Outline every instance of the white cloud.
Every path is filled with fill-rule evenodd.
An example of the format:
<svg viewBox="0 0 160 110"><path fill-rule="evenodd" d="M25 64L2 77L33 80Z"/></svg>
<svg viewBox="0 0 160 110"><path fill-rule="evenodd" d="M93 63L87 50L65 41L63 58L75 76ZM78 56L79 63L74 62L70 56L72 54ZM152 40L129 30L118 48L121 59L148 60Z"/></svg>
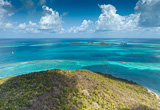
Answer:
<svg viewBox="0 0 160 110"><path fill-rule="evenodd" d="M4 20L7 14L8 15L9 14L8 10L7 10L2 7L11 7L12 6L10 2L2 0L0 0L0 21L1 23L3 19Z"/></svg>
<svg viewBox="0 0 160 110"><path fill-rule="evenodd" d="M11 25L11 23L7 21L7 17L14 15L13 14L10 10L12 7L11 2L6 1L2 0L0 0L0 28L4 29L7 28L11 28L12 23Z"/></svg>
<svg viewBox="0 0 160 110"><path fill-rule="evenodd" d="M5 26L7 28L13 28L13 25L10 23L6 23Z"/></svg>
<svg viewBox="0 0 160 110"><path fill-rule="evenodd" d="M99 17L96 23L96 30L101 31L127 31L134 30L151 31L155 31L159 30L160 24L160 0L139 0L136 5L135 8L135 14L131 14L127 16L122 16L116 13L116 11L117 11L115 7L111 5L99 5L102 11L102 13Z"/></svg>
<svg viewBox="0 0 160 110"><path fill-rule="evenodd" d="M98 19L98 21L96 21L96 30L101 31L113 31L128 30L132 30L136 29L139 19L139 14L133 14L126 16L122 16L116 13L117 11L115 7L109 4L110 5L99 5L100 9L101 7L102 13L102 15L101 13Z"/></svg>
<svg viewBox="0 0 160 110"><path fill-rule="evenodd" d="M135 9L135 13L139 13L140 15L139 25L143 27L160 27L160 0L139 0L136 5Z"/></svg>
<svg viewBox="0 0 160 110"><path fill-rule="evenodd" d="M68 31L69 33L73 32L74 33L81 32L85 32L89 26L89 24L94 23L90 20L86 21L88 20L83 20L83 21L81 25L82 26L77 26L71 27Z"/></svg>
<svg viewBox="0 0 160 110"><path fill-rule="evenodd" d="M65 12L61 15L59 15L59 12L55 11L47 6L45 6L46 0L39 0L38 3L39 6L43 5L42 7L44 14L40 19L39 22L33 23L35 22L30 21L27 23L23 23L18 25L16 29L19 29L20 31L36 33L43 32L47 32L45 33L52 32L56 32L63 33L61 32L74 33L82 32L109 31L127 31L125 32L132 31L142 32L147 31L156 32L160 32L160 0L139 0L136 5L135 10L135 14L132 14L124 16L119 15L115 7L109 4L110 5L99 5L102 11L96 22L95 20L95 25L89 25L93 23L91 20L83 20L82 24L79 26L74 26L70 28L71 29L65 31L62 26L63 22L62 17L67 15L68 13L69 12ZM14 13L10 11L11 10L7 7L12 7L11 2L6 1L4 0L0 0L0 28L5 29L13 28L14 27L11 22L7 21L7 17L11 17ZM34 7L34 2L31 0L20 0L23 4L22 8L26 9L30 9Z"/></svg>
<svg viewBox="0 0 160 110"><path fill-rule="evenodd" d="M50 8L44 5L43 7L42 5L43 10L46 11L45 16L42 16L39 23L42 25L57 25L62 23L61 18L62 17L60 17L58 12L52 10L52 8Z"/></svg>
<svg viewBox="0 0 160 110"><path fill-rule="evenodd" d="M31 21L29 21L29 25L32 26L36 26L37 24Z"/></svg>
<svg viewBox="0 0 160 110"><path fill-rule="evenodd" d="M57 11L53 11L53 9L48 7L44 5L43 7L42 5L43 10L45 11L45 15L40 18L40 23L39 21L40 27L40 29L45 30L52 30L53 32L56 31L61 30L62 23L62 19L58 12Z"/></svg>
<svg viewBox="0 0 160 110"><path fill-rule="evenodd" d="M6 5L11 6L11 3L6 0L7 1L1 0L0 1L0 5L3 6L8 6Z"/></svg>
<svg viewBox="0 0 160 110"><path fill-rule="evenodd" d="M28 24L24 23L18 25L16 29L19 30L16 32L27 32L34 33L38 33L41 31L37 30L40 28L38 28L39 26L35 23L31 21L30 20Z"/></svg>
<svg viewBox="0 0 160 110"><path fill-rule="evenodd" d="M9 18L10 17L14 15L14 13L8 13Z"/></svg>
<svg viewBox="0 0 160 110"><path fill-rule="evenodd" d="M35 23L31 21L29 21L29 23L26 28L26 31L34 33L39 33L40 31L38 29L38 25Z"/></svg>
<svg viewBox="0 0 160 110"><path fill-rule="evenodd" d="M31 21L30 20L28 24L24 23L22 24L18 24L20 25L16 28L18 29L20 29L24 32L25 31L34 33L45 32L57 32L61 33L65 30L62 27L62 21L61 17L58 12L51 10L53 9L46 6L44 6L42 7L45 13L45 15L41 17L39 23L35 23Z"/></svg>
<svg viewBox="0 0 160 110"><path fill-rule="evenodd" d="M26 27L26 23L22 23L24 24L19 24L18 28L21 29L25 29Z"/></svg>

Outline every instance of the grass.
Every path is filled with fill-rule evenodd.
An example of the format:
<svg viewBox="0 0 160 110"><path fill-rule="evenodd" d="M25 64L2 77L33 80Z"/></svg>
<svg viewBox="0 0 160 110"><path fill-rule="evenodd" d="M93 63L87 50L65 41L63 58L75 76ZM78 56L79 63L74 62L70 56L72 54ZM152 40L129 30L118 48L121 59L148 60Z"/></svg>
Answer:
<svg viewBox="0 0 160 110"><path fill-rule="evenodd" d="M43 110L47 109L56 110L108 110L160 110L160 102L155 95L149 92L146 88L131 81L113 77L113 76L107 74L97 73L91 71L85 70L79 70L73 71L57 69L32 73L31 73L14 77L9 77L0 79L0 110L38 110L36 109Z"/></svg>

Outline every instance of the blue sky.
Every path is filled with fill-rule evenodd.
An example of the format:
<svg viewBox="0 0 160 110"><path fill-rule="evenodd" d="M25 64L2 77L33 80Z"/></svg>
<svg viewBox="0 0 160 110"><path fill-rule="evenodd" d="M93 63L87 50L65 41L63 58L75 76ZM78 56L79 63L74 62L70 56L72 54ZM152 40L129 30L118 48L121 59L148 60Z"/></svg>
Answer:
<svg viewBox="0 0 160 110"><path fill-rule="evenodd" d="M0 38L51 38L49 37L58 38L62 37L67 38L81 38L79 37L89 38L93 37L100 38L104 37L105 38L120 38L124 37L131 38L159 38L160 34L160 0L0 0Z"/></svg>

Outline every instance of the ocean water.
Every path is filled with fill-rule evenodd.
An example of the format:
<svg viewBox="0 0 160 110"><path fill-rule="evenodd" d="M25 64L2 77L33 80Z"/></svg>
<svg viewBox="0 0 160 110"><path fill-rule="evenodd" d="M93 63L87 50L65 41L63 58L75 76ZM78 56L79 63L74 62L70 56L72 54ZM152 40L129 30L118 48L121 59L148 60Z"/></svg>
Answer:
<svg viewBox="0 0 160 110"><path fill-rule="evenodd" d="M73 70L80 69L86 69L91 70L97 72L101 72L113 75L114 76L126 79L131 80L146 87L156 93L160 96L160 39L0 39L0 78L11 76L13 76L30 73L30 72L34 72L57 68ZM69 42L105 42L111 45L70 45ZM125 41L129 44L125 45L119 45L124 41Z"/></svg>

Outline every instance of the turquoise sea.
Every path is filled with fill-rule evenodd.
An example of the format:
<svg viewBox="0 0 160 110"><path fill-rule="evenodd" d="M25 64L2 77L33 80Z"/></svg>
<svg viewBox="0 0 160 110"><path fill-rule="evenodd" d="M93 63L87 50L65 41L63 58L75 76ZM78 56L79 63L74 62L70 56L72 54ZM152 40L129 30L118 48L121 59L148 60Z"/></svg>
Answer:
<svg viewBox="0 0 160 110"><path fill-rule="evenodd" d="M131 80L146 87L156 93L160 96L160 39L0 39L0 78L25 74L32 72L42 71L44 70L58 68L73 70L80 69L86 69L98 72L101 72L113 75L114 76L126 79ZM70 42L105 42L111 45L72 45L68 43ZM127 44L125 45L119 45L126 40Z"/></svg>

